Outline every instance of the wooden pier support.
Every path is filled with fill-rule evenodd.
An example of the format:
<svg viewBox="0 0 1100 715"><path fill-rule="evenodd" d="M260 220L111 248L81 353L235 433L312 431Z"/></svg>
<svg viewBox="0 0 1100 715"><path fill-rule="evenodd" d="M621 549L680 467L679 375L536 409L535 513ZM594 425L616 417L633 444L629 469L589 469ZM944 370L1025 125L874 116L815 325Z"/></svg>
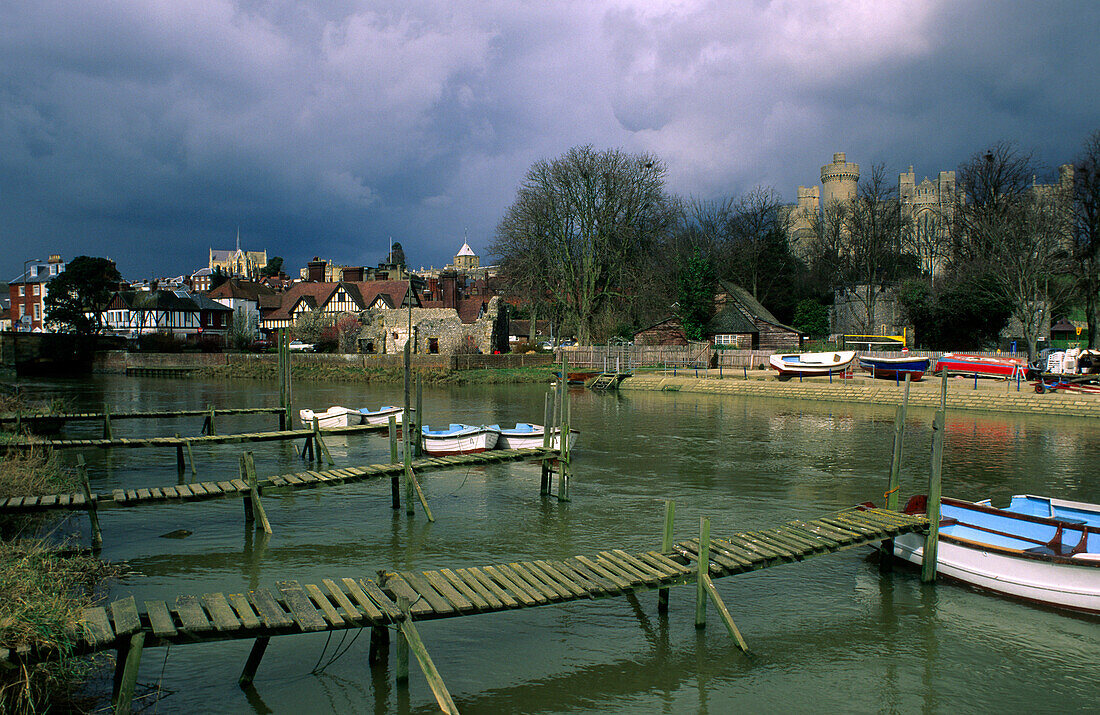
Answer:
<svg viewBox="0 0 1100 715"><path fill-rule="evenodd" d="M410 650L416 658L430 688L442 712L457 715L458 710L413 623L411 616L411 605L407 596L398 596L397 604L404 616L397 624L401 636L397 643L396 681L407 685L409 674L409 656Z"/></svg>
<svg viewBox="0 0 1100 715"><path fill-rule="evenodd" d="M552 430L552 391L548 391L544 397L544 416L543 421L544 429L543 448L548 450L551 444ZM550 461L547 457L541 460L540 479L540 496L548 495L550 492Z"/></svg>
<svg viewBox="0 0 1100 715"><path fill-rule="evenodd" d="M83 493L87 506L91 527L91 542L94 549L100 548L103 542L101 529L99 524L96 501L92 495L85 460L82 453L77 455L77 464Z"/></svg>
<svg viewBox="0 0 1100 715"><path fill-rule="evenodd" d="M145 631L138 631L130 636L125 646L119 649L116 663L115 684L113 701L115 715L129 715L132 711L132 703L145 637Z"/></svg>
<svg viewBox="0 0 1100 715"><path fill-rule="evenodd" d="M423 436L421 427L424 423L422 393L422 376L418 373L416 380L416 400L414 416L412 422L414 433L412 436L414 446L414 450L413 454L414 458L422 458Z"/></svg>
<svg viewBox="0 0 1100 715"><path fill-rule="evenodd" d="M411 437L410 432L413 421L410 414L411 408L411 359L412 339L411 308L409 334L404 347L404 397L402 419L402 454L404 466L406 515L410 516L414 515L415 509L411 470Z"/></svg>
<svg viewBox="0 0 1100 715"><path fill-rule="evenodd" d="M112 428L110 418L110 411L108 403L104 403L103 428L103 439L113 439Z"/></svg>
<svg viewBox="0 0 1100 715"><path fill-rule="evenodd" d="M252 685L258 667L265 653L270 640L270 636L261 636L255 640L238 681L239 688L246 689Z"/></svg>
<svg viewBox="0 0 1100 715"><path fill-rule="evenodd" d="M395 681L400 684L407 684L409 676L409 644L407 638L402 637L397 639L397 647L395 669ZM408 597L403 595L398 595L396 599L396 604L402 615L402 620L410 620L411 603Z"/></svg>
<svg viewBox="0 0 1100 715"><path fill-rule="evenodd" d="M185 471L184 450L184 446L182 442L179 442L176 447L177 471L181 479ZM177 433L174 435L178 438L180 435Z"/></svg>
<svg viewBox="0 0 1100 715"><path fill-rule="evenodd" d="M368 663L373 664L384 662L389 652L390 634L389 628L384 626L371 626L370 642L368 653Z"/></svg>
<svg viewBox="0 0 1100 715"><path fill-rule="evenodd" d="M902 460L904 435L911 381L910 373L906 373L904 380L904 393L902 402L896 407L894 438L890 474L887 490L884 494L885 508L891 511L896 511L898 507L900 483L900 468ZM888 539L881 543L879 563L880 570L888 571L892 568L893 552L893 539Z"/></svg>
<svg viewBox="0 0 1100 715"><path fill-rule="evenodd" d="M931 582L935 580L937 567L938 535L941 507L941 483L945 417L945 412L941 409L936 412L933 422L933 448L926 509L929 526L922 555L922 566L921 577L923 582Z"/></svg>
<svg viewBox="0 0 1100 715"><path fill-rule="evenodd" d="M673 548L673 533L675 506L674 500L665 500L665 515L661 551L662 554L667 554L671 552ZM658 613L667 613L669 606L669 588L663 588L658 590Z"/></svg>
<svg viewBox="0 0 1100 715"><path fill-rule="evenodd" d="M394 464L398 463L397 437L396 416L391 414L388 419L389 425L390 463ZM400 491L400 476L396 474L391 477L391 504L393 509L400 509L401 504Z"/></svg>
<svg viewBox="0 0 1100 715"><path fill-rule="evenodd" d="M702 578L703 585L731 637L735 640L738 646L744 653L748 654L749 649L733 619L717 591L709 574L704 574Z"/></svg>
<svg viewBox="0 0 1100 715"><path fill-rule="evenodd" d="M265 533L269 534L273 533L264 508L261 501L253 455L250 451L242 454L240 460L240 471L249 488L249 493L244 498L244 506L246 523L252 522L254 518L258 518L259 524Z"/></svg>
<svg viewBox="0 0 1100 715"><path fill-rule="evenodd" d="M415 472L409 463L407 467L407 475L414 488L418 498L430 523L435 521L435 520L422 489L416 476Z"/></svg>
<svg viewBox="0 0 1100 715"><path fill-rule="evenodd" d="M697 560L697 577L695 623L696 628L703 628L706 624L706 602L707 596L705 582L709 565L710 525L709 517L700 517L700 531L699 548Z"/></svg>
<svg viewBox="0 0 1100 715"><path fill-rule="evenodd" d="M335 463L321 435L319 428L319 421L318 417L314 416L312 425L313 433L312 438L317 450L317 461L319 462L323 459L329 466L333 466Z"/></svg>

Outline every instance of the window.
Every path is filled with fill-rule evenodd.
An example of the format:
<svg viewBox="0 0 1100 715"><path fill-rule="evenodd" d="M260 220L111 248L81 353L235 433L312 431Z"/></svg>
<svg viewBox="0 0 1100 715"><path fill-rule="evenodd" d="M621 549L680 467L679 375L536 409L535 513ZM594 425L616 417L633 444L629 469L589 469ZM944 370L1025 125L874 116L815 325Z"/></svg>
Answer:
<svg viewBox="0 0 1100 715"><path fill-rule="evenodd" d="M38 303L34 303L34 320L37 321L41 320L41 305Z"/></svg>
<svg viewBox="0 0 1100 715"><path fill-rule="evenodd" d="M22 297L25 296L25 286L23 285L19 285L18 288L18 296Z"/></svg>
<svg viewBox="0 0 1100 715"><path fill-rule="evenodd" d="M439 342L437 337L429 337L429 348L428 352L431 354L439 354Z"/></svg>
<svg viewBox="0 0 1100 715"><path fill-rule="evenodd" d="M736 346L740 344L739 336L734 334L719 334L714 336L714 344L717 346Z"/></svg>
<svg viewBox="0 0 1100 715"><path fill-rule="evenodd" d="M32 287L32 293L34 296L38 296L40 292L40 284L35 283Z"/></svg>

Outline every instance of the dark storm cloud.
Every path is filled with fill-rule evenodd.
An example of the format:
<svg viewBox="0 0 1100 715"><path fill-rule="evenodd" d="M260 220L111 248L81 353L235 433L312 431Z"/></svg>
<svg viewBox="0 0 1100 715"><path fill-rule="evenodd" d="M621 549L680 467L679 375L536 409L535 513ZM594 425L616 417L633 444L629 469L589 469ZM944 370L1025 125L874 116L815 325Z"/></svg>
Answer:
<svg viewBox="0 0 1100 715"><path fill-rule="evenodd" d="M672 191L699 196L736 193L767 183L791 199L798 184L816 184L818 169L838 150L864 165L882 161L892 173L915 163L918 175L949 168L1001 137L1017 140L1051 166L1070 160L1087 133L1099 126L1093 75L1100 54L1086 34L1100 19L1092 3L612 2L459 4L438 2L124 2L72 0L0 5L0 202L3 279L19 273L23 259L49 253L111 255L131 277L186 273L205 264L207 247L230 247L239 225L244 243L286 257L292 267L317 254L347 263L375 263L384 256L389 236L403 243L411 264L442 264L452 256L468 228L474 249L483 250L530 162L583 143L654 152L669 163Z"/></svg>

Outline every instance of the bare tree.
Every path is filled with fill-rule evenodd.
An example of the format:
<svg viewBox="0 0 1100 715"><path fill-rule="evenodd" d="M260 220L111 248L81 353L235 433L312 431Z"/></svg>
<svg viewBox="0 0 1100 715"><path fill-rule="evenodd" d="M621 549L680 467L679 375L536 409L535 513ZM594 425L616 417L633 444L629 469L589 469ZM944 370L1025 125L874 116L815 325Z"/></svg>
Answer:
<svg viewBox="0 0 1100 715"><path fill-rule="evenodd" d="M918 258L920 271L930 283L937 278L941 268L950 254L951 235L950 230L952 203L939 206L927 206L920 208L916 214L911 217L911 224L904 233L903 249Z"/></svg>
<svg viewBox="0 0 1100 715"><path fill-rule="evenodd" d="M548 298L576 326L580 342L590 342L607 309L628 304L644 274L645 259L659 237L672 225L675 214L674 203L664 190L666 166L650 154L630 155L618 150L596 151L590 146L574 147L557 160L536 162L530 169L501 222L491 252L500 259L503 273L516 285Z"/></svg>
<svg viewBox="0 0 1100 715"><path fill-rule="evenodd" d="M955 210L954 248L959 259L984 267L1018 322L1027 346L1029 360L1034 358L1040 333L1052 307L1063 299L1067 283L1064 279L1069 270L1068 255L1064 247L1068 209L1056 193L1035 191L1033 182L1036 168L1029 153L1023 153L1009 142L1001 142L972 157L959 168L961 196Z"/></svg>
<svg viewBox="0 0 1100 715"><path fill-rule="evenodd" d="M1079 291L1084 300L1090 348L1100 348L1100 131L1096 131L1089 137L1075 166L1073 205L1074 214L1073 227L1073 265Z"/></svg>

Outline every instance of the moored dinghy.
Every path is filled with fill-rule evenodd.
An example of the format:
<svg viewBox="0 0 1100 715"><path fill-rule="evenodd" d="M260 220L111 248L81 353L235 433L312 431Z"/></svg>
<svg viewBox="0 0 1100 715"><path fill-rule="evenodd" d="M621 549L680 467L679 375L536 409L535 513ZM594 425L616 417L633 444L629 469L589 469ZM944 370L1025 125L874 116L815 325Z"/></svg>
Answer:
<svg viewBox="0 0 1100 715"><path fill-rule="evenodd" d="M1051 606L1100 614L1100 530L1079 518L1050 518L998 509L985 504L942 498L937 558L937 573L982 589ZM894 538L894 555L916 564L922 563L925 535L907 534ZM924 513L927 497L912 497L904 510L908 513ZM1087 510L1094 514L1100 513L1100 506L1086 504Z"/></svg>
<svg viewBox="0 0 1100 715"><path fill-rule="evenodd" d="M775 354L770 357L770 366L778 371L778 377L783 380L795 376L824 376L843 373L848 369L855 357L855 351L839 351L835 352Z"/></svg>
<svg viewBox="0 0 1100 715"><path fill-rule="evenodd" d="M433 430L427 425L423 426L422 431L424 452L431 455L464 454L481 452L495 448L501 430L496 426L475 426L451 423L447 429Z"/></svg>
<svg viewBox="0 0 1100 715"><path fill-rule="evenodd" d="M300 410L299 417L304 427L311 428L315 417L317 418L319 429L326 429L353 426L362 424L362 415L358 411L339 406L334 406L323 412L317 412L307 409Z"/></svg>
<svg viewBox="0 0 1100 715"><path fill-rule="evenodd" d="M404 414L403 408L399 406L383 406L378 410L372 411L367 408L360 408L359 411L363 417L364 424L377 425L387 425L390 417L394 415L397 425L401 425Z"/></svg>
<svg viewBox="0 0 1100 715"><path fill-rule="evenodd" d="M543 425L523 423L517 423L514 428L500 429L500 434L496 447L500 449L517 449L542 447L545 433ZM555 450L560 449L561 444L560 437L561 429L556 427L551 429L550 448ZM579 436L579 431L570 429L568 446L571 450Z"/></svg>
<svg viewBox="0 0 1100 715"><path fill-rule="evenodd" d="M926 357L900 357L892 358L868 356L864 355L858 358L859 367L865 371L871 373L872 377L891 380L902 379L908 374L913 382L920 381L929 367L930 359Z"/></svg>

